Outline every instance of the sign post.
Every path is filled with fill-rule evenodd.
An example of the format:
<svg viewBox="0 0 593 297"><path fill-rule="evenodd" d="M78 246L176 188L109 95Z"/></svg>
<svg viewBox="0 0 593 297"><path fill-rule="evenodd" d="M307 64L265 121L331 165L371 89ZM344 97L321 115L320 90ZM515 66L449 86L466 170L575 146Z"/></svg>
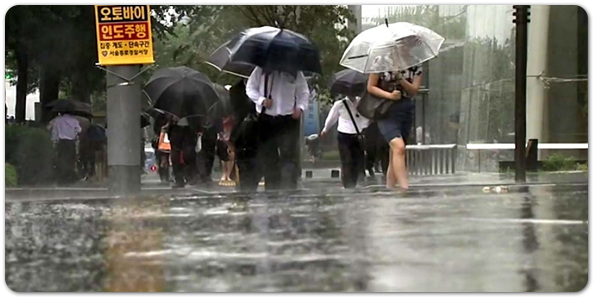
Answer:
<svg viewBox="0 0 593 297"><path fill-rule="evenodd" d="M140 192L141 186L141 171L143 164L140 164L144 146L142 142L140 124L141 102L141 85L136 79L139 74L140 64L154 64L150 16L150 7L146 5L95 5L95 15L97 39L98 64L108 68L101 68L107 72L107 127L109 186L110 195L123 196Z"/></svg>

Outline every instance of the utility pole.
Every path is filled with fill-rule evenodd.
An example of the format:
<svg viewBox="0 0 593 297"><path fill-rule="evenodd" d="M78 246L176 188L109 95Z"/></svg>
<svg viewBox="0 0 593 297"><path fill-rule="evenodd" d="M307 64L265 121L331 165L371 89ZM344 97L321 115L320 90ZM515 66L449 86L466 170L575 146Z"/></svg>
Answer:
<svg viewBox="0 0 593 297"><path fill-rule="evenodd" d="M522 183L526 181L526 92L527 58L527 24L529 23L530 5L514 5L515 12L512 14L516 17L513 21L516 25L516 53L515 92L515 182Z"/></svg>
<svg viewBox="0 0 593 297"><path fill-rule="evenodd" d="M114 196L125 196L138 193L141 189L141 156L144 145L141 141L140 115L141 111L141 84L137 79L140 74L140 65L154 63L150 17L151 13L150 6L146 5L95 5L95 15L97 39L98 65L107 67L98 67L107 73L107 146L109 178L109 193Z"/></svg>
<svg viewBox="0 0 593 297"><path fill-rule="evenodd" d="M107 76L107 146L109 186L110 194L117 196L139 193L141 189L140 153L143 146L141 142L140 114L141 110L141 90L139 82L127 81L139 73L139 65L126 65L122 66L109 66Z"/></svg>

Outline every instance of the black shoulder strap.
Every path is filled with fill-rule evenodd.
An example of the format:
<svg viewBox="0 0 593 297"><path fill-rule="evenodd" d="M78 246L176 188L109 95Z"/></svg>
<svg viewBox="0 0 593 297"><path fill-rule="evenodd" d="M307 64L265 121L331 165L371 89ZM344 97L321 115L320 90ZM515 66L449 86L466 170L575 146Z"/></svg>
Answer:
<svg viewBox="0 0 593 297"><path fill-rule="evenodd" d="M357 134L360 136L360 132L358 128L354 117L346 101L349 99L344 99L342 103L344 104L351 119L355 128Z"/></svg>
<svg viewBox="0 0 593 297"><path fill-rule="evenodd" d="M271 89L269 93L268 92L268 83L269 75L266 71L264 77L264 98L265 96L268 100L271 96ZM261 114L262 116L265 112L266 107L262 105L262 109Z"/></svg>

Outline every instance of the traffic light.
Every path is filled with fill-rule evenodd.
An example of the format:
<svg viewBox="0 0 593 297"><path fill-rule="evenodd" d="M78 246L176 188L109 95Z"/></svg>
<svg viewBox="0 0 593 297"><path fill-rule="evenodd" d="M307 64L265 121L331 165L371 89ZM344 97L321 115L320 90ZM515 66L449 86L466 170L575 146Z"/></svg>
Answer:
<svg viewBox="0 0 593 297"><path fill-rule="evenodd" d="M516 10L513 12L514 20L513 18L513 23L522 23L524 20L525 24L530 22L530 5L513 5L513 9Z"/></svg>

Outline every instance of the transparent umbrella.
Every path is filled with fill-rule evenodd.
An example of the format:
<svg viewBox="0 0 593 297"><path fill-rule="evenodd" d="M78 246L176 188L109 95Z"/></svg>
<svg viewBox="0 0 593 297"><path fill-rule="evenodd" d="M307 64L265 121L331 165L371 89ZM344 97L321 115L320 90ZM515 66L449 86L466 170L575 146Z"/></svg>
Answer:
<svg viewBox="0 0 593 297"><path fill-rule="evenodd" d="M438 34L427 28L406 22L398 22L396 23L381 25L364 31L355 37L344 53L340 62L342 66L364 73L378 73L388 71L393 71L406 69L423 63L437 56L439 50L445 39Z"/></svg>

